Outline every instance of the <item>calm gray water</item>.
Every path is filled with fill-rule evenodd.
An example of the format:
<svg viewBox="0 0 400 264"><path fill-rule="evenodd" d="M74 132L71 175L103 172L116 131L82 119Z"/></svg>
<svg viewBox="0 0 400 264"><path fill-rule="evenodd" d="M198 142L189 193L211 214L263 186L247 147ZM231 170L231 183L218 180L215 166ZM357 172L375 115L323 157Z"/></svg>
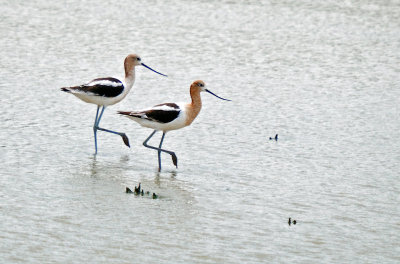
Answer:
<svg viewBox="0 0 400 264"><path fill-rule="evenodd" d="M13 1L1 0L0 35L0 92L1 104L0 127L0 263L400 263L400 258L400 121L400 1L311 1L148 1ZM191 127L167 134L164 147L177 153L180 168L175 169L169 156L163 155L163 172L157 173L157 153L140 145L152 131L117 115L116 110L134 110L160 103L189 100L189 85L196 79L204 80L210 90L234 101L226 102L203 93L203 109ZM145 63L170 76L166 78L139 67L134 88L124 101L108 108L102 121L104 127L126 132L131 142L131 149L125 147L120 137L99 132L99 153L95 158L92 126L96 108L60 91L60 87L81 84L94 78L123 75L123 59L130 53L139 53ZM160 200L126 194L125 187L134 188L140 181L144 189L160 194ZM297 219L297 225L288 226L288 217ZM277 133L278 142L268 140ZM158 144L159 134L151 143Z"/></svg>

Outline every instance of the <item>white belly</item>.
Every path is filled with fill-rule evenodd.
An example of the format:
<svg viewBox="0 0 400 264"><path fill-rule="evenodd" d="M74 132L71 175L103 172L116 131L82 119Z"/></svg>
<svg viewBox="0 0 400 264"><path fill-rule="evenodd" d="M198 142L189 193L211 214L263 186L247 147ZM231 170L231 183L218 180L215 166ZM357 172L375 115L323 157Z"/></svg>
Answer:
<svg viewBox="0 0 400 264"><path fill-rule="evenodd" d="M98 105L102 105L106 106L115 104L122 100L124 98L113 97L109 97L97 96L74 93L74 95L83 101L87 103L90 103Z"/></svg>

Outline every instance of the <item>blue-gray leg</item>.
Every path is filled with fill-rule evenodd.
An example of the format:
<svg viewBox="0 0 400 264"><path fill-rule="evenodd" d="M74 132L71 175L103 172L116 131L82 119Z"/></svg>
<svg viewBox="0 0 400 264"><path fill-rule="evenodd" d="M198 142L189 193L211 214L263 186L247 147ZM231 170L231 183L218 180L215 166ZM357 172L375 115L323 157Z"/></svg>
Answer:
<svg viewBox="0 0 400 264"><path fill-rule="evenodd" d="M160 141L158 153L158 158L159 168L159 172L161 169L161 150L160 150L162 146L163 141L165 136L165 132L163 132L162 137Z"/></svg>
<svg viewBox="0 0 400 264"><path fill-rule="evenodd" d="M103 114L106 107L104 106L103 105L100 115L97 120L96 127L98 128L100 127L98 127ZM98 107L100 107L99 105Z"/></svg>
<svg viewBox="0 0 400 264"><path fill-rule="evenodd" d="M99 124L102 117L105 109L107 107L103 106L99 116L98 115L99 110L100 106L98 106L96 116L95 124L93 128L94 129L95 141L95 146L96 150L95 154L97 154L97 130L99 130L115 134L121 136L126 146L130 147L129 140L125 133L117 132L99 127Z"/></svg>
<svg viewBox="0 0 400 264"><path fill-rule="evenodd" d="M152 138L157 131L158 130L154 130L151 134L143 143L144 146L148 148L154 149L158 151L159 170L160 172L161 170L161 152L164 152L170 154L172 158L173 162L173 163L177 168L177 162L178 162L176 154L174 152L166 150L161 148L165 136L165 132L164 131L160 142L159 148L152 146L151 146L146 143L150 140L151 136Z"/></svg>
<svg viewBox="0 0 400 264"><path fill-rule="evenodd" d="M93 128L94 133L95 147L95 154L97 154L97 122L99 110L100 106L97 106L96 116Z"/></svg>

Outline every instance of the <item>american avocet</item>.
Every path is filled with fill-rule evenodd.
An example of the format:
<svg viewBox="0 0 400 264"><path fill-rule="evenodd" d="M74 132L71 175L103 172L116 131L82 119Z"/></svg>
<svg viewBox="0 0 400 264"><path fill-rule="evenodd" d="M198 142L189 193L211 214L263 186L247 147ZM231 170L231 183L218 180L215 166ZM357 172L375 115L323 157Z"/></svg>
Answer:
<svg viewBox="0 0 400 264"><path fill-rule="evenodd" d="M220 99L230 101L230 100L219 97L207 89L206 89L203 81L199 80L193 82L190 87L191 103L167 103L156 105L150 108L139 111L118 111L119 114L127 116L138 123L142 126L154 129L154 130L150 135L143 143L145 147L157 150L158 154L159 172L161 169L161 151L171 155L174 164L177 168L177 157L174 152L168 150L162 149L162 145L166 132L182 128L190 125L200 112L202 105L200 94L200 92L205 91L219 98ZM164 131L158 148L147 144L150 139L157 131Z"/></svg>
<svg viewBox="0 0 400 264"><path fill-rule="evenodd" d="M119 102L126 97L133 85L135 80L135 66L141 65L163 76L168 76L158 72L141 62L141 58L135 54L131 54L126 57L124 62L125 74L125 79L122 81L112 77L102 78L98 78L91 81L89 83L78 86L61 88L62 91L71 93L80 99L88 103L97 104L97 109L96 116L93 128L95 143L95 154L97 154L97 130L113 133L121 136L125 144L130 147L128 138L125 133L117 132L99 127L99 124L104 111L107 106L115 104ZM102 107L101 111L99 116L99 108Z"/></svg>

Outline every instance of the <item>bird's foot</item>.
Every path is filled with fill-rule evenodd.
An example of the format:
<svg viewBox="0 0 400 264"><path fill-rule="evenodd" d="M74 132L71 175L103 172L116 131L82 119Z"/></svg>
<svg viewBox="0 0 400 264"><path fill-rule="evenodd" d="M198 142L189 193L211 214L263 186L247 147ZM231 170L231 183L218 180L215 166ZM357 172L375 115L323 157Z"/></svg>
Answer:
<svg viewBox="0 0 400 264"><path fill-rule="evenodd" d="M173 163L176 167L177 168L179 167L177 165L178 161L177 157L174 153L172 154L171 155Z"/></svg>
<svg viewBox="0 0 400 264"><path fill-rule="evenodd" d="M125 145L129 147L130 147L129 140L125 133L122 133L121 136Z"/></svg>

